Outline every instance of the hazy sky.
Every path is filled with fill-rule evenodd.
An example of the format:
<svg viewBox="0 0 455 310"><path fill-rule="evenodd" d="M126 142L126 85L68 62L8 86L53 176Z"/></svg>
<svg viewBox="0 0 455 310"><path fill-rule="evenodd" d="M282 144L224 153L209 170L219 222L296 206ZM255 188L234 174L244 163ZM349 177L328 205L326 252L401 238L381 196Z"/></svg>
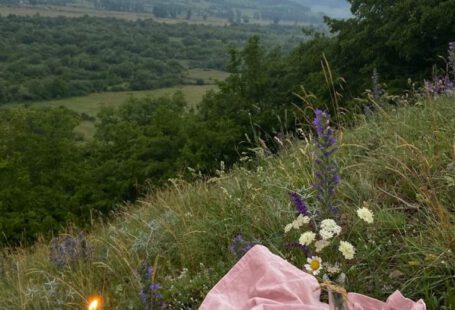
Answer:
<svg viewBox="0 0 455 310"><path fill-rule="evenodd" d="M311 8L315 12L322 12L332 17L345 18L351 16L350 9L350 4L345 0L292 0L302 4Z"/></svg>

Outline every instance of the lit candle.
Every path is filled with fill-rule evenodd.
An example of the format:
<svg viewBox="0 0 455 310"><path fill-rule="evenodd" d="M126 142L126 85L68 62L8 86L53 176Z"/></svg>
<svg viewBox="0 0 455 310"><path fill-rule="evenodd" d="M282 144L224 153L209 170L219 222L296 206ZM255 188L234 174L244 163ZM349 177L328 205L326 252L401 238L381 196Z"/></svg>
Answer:
<svg viewBox="0 0 455 310"><path fill-rule="evenodd" d="M93 296L95 297L90 298L88 302L88 310L100 310L102 305L102 297L98 296Z"/></svg>

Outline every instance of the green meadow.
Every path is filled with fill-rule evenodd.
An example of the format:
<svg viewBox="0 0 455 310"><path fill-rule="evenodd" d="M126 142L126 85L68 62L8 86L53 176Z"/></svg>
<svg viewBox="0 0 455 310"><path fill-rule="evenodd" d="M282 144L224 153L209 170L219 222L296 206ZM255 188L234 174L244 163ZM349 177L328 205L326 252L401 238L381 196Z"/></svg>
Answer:
<svg viewBox="0 0 455 310"><path fill-rule="evenodd" d="M229 74L222 71L210 69L200 69L197 68L188 70L187 75L187 82L191 84L151 90L137 91L103 92L90 94L85 96L24 103L28 106L39 107L49 107L53 108L62 106L81 114L85 114L94 118L103 107L117 107L125 103L133 97L138 99L148 97L155 98L172 95L176 92L182 92L189 107L195 107L201 101L203 97L208 91L217 89L216 81L223 81ZM90 139L94 135L96 121L82 120L80 124L75 131L80 134L86 139ZM10 108L23 104L19 103L5 105L1 108ZM201 81L203 85L193 85Z"/></svg>
<svg viewBox="0 0 455 310"><path fill-rule="evenodd" d="M196 106L202 99L206 92L217 88L217 85L188 85L178 86L153 90L139 91L109 92L96 93L85 96L29 103L25 105L36 107L58 107L62 106L81 114L84 113L92 117L96 117L97 113L104 107L117 107L125 103L131 98L143 98L147 97L156 98L171 95L178 91L182 92L189 106ZM86 139L91 139L95 130L95 121L82 120L80 125L74 130ZM9 108L17 106L22 104L8 104L2 108Z"/></svg>

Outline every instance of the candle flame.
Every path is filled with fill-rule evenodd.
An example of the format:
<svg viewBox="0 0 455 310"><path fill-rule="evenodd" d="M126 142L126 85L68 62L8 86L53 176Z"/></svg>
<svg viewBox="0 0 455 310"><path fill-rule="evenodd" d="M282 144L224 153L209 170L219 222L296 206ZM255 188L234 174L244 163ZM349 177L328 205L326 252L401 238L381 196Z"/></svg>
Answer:
<svg viewBox="0 0 455 310"><path fill-rule="evenodd" d="M99 304L99 300L100 299L96 298L94 300L89 303L88 310L98 310L99 308L98 309Z"/></svg>

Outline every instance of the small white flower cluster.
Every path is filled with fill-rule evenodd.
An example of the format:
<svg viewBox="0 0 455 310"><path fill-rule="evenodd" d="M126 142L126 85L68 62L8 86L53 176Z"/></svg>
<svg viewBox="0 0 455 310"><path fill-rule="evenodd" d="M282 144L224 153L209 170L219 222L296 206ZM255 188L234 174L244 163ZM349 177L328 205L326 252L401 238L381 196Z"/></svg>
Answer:
<svg viewBox="0 0 455 310"><path fill-rule="evenodd" d="M339 250L345 258L345 259L350 260L354 258L354 255L356 251L353 245L350 243L346 241L340 241Z"/></svg>
<svg viewBox="0 0 455 310"><path fill-rule="evenodd" d="M309 223L310 222L310 218L301 214L293 221L293 222L286 225L285 228L285 233L287 233L293 229L298 229L304 225Z"/></svg>
<svg viewBox="0 0 455 310"><path fill-rule="evenodd" d="M330 245L330 242L326 240L319 240L315 242L316 252L318 253L320 252L329 245Z"/></svg>
<svg viewBox="0 0 455 310"><path fill-rule="evenodd" d="M328 274L333 275L338 274L341 270L339 263L332 264L328 263L324 263L324 265L323 266Z"/></svg>
<svg viewBox="0 0 455 310"><path fill-rule="evenodd" d="M373 213L367 208L365 207L357 209L357 213L358 217L363 220L369 224L371 224L374 222L373 215Z"/></svg>
<svg viewBox="0 0 455 310"><path fill-rule="evenodd" d="M316 235L314 232L308 231L302 234L299 239L299 243L302 245L308 246L315 240L316 236Z"/></svg>
<svg viewBox="0 0 455 310"><path fill-rule="evenodd" d="M334 235L338 236L341 232L341 227L337 225L335 221L332 219L326 219L322 221L320 226L321 228L319 232L320 236L324 239L322 240L327 240L331 239Z"/></svg>

